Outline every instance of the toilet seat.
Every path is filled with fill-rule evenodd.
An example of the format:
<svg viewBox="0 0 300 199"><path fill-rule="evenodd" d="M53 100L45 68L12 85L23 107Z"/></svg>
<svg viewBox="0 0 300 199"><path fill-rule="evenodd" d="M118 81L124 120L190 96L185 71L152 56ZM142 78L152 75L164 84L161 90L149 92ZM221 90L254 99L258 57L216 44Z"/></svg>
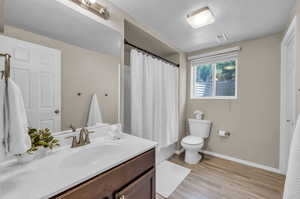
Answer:
<svg viewBox="0 0 300 199"><path fill-rule="evenodd" d="M192 135L188 136L184 138L183 137L182 143L189 145L199 145L204 143L204 139L200 137L194 136L190 136Z"/></svg>

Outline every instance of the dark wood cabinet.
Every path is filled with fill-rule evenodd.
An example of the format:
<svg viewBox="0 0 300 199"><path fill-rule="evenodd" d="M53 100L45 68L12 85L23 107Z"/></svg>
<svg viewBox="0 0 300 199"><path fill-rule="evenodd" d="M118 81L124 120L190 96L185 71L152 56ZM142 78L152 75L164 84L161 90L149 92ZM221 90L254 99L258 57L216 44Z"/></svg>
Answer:
<svg viewBox="0 0 300 199"><path fill-rule="evenodd" d="M154 199L155 197L155 171L156 170L152 169L150 171L145 174L116 194L115 198L118 199Z"/></svg>
<svg viewBox="0 0 300 199"><path fill-rule="evenodd" d="M91 179L81 184L52 198L54 199L155 199L155 151L156 150L152 149L114 168Z"/></svg>

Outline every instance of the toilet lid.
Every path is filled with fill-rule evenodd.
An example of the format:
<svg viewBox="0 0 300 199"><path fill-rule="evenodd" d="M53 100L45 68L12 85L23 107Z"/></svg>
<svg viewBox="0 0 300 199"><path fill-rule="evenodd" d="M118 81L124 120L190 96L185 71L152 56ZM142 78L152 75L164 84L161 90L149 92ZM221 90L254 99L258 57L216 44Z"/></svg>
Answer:
<svg viewBox="0 0 300 199"><path fill-rule="evenodd" d="M203 138L194 136L188 136L184 138L183 138L182 142L186 143L187 144L193 145L198 144L200 144L204 142Z"/></svg>

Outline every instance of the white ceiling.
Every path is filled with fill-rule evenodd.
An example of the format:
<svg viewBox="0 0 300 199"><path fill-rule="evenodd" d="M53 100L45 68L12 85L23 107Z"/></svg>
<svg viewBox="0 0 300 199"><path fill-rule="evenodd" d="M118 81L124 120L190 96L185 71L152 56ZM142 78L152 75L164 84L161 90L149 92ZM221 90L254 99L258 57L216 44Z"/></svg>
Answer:
<svg viewBox="0 0 300 199"><path fill-rule="evenodd" d="M7 0L5 3L5 23L31 32L46 36L47 37L58 40L84 48L104 53L120 56L121 50L121 37L120 33L68 7L57 1L51 0Z"/></svg>
<svg viewBox="0 0 300 199"><path fill-rule="evenodd" d="M138 21L150 27L159 33L163 39L183 51L188 52L220 45L215 39L218 34L226 33L230 39L227 43L255 38L284 30L288 21L288 19L294 0L109 0L117 6L125 11ZM217 18L215 23L199 29L194 29L187 24L185 17L188 13L208 5Z"/></svg>

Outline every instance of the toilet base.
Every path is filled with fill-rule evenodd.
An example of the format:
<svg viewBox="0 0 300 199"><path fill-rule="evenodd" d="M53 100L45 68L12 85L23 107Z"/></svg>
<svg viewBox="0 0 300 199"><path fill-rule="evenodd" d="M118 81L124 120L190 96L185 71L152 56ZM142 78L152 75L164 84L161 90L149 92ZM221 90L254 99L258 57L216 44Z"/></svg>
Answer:
<svg viewBox="0 0 300 199"><path fill-rule="evenodd" d="M201 153L200 155L198 151L187 151L186 149L185 154L185 162L189 164L198 164L202 158L202 157Z"/></svg>

